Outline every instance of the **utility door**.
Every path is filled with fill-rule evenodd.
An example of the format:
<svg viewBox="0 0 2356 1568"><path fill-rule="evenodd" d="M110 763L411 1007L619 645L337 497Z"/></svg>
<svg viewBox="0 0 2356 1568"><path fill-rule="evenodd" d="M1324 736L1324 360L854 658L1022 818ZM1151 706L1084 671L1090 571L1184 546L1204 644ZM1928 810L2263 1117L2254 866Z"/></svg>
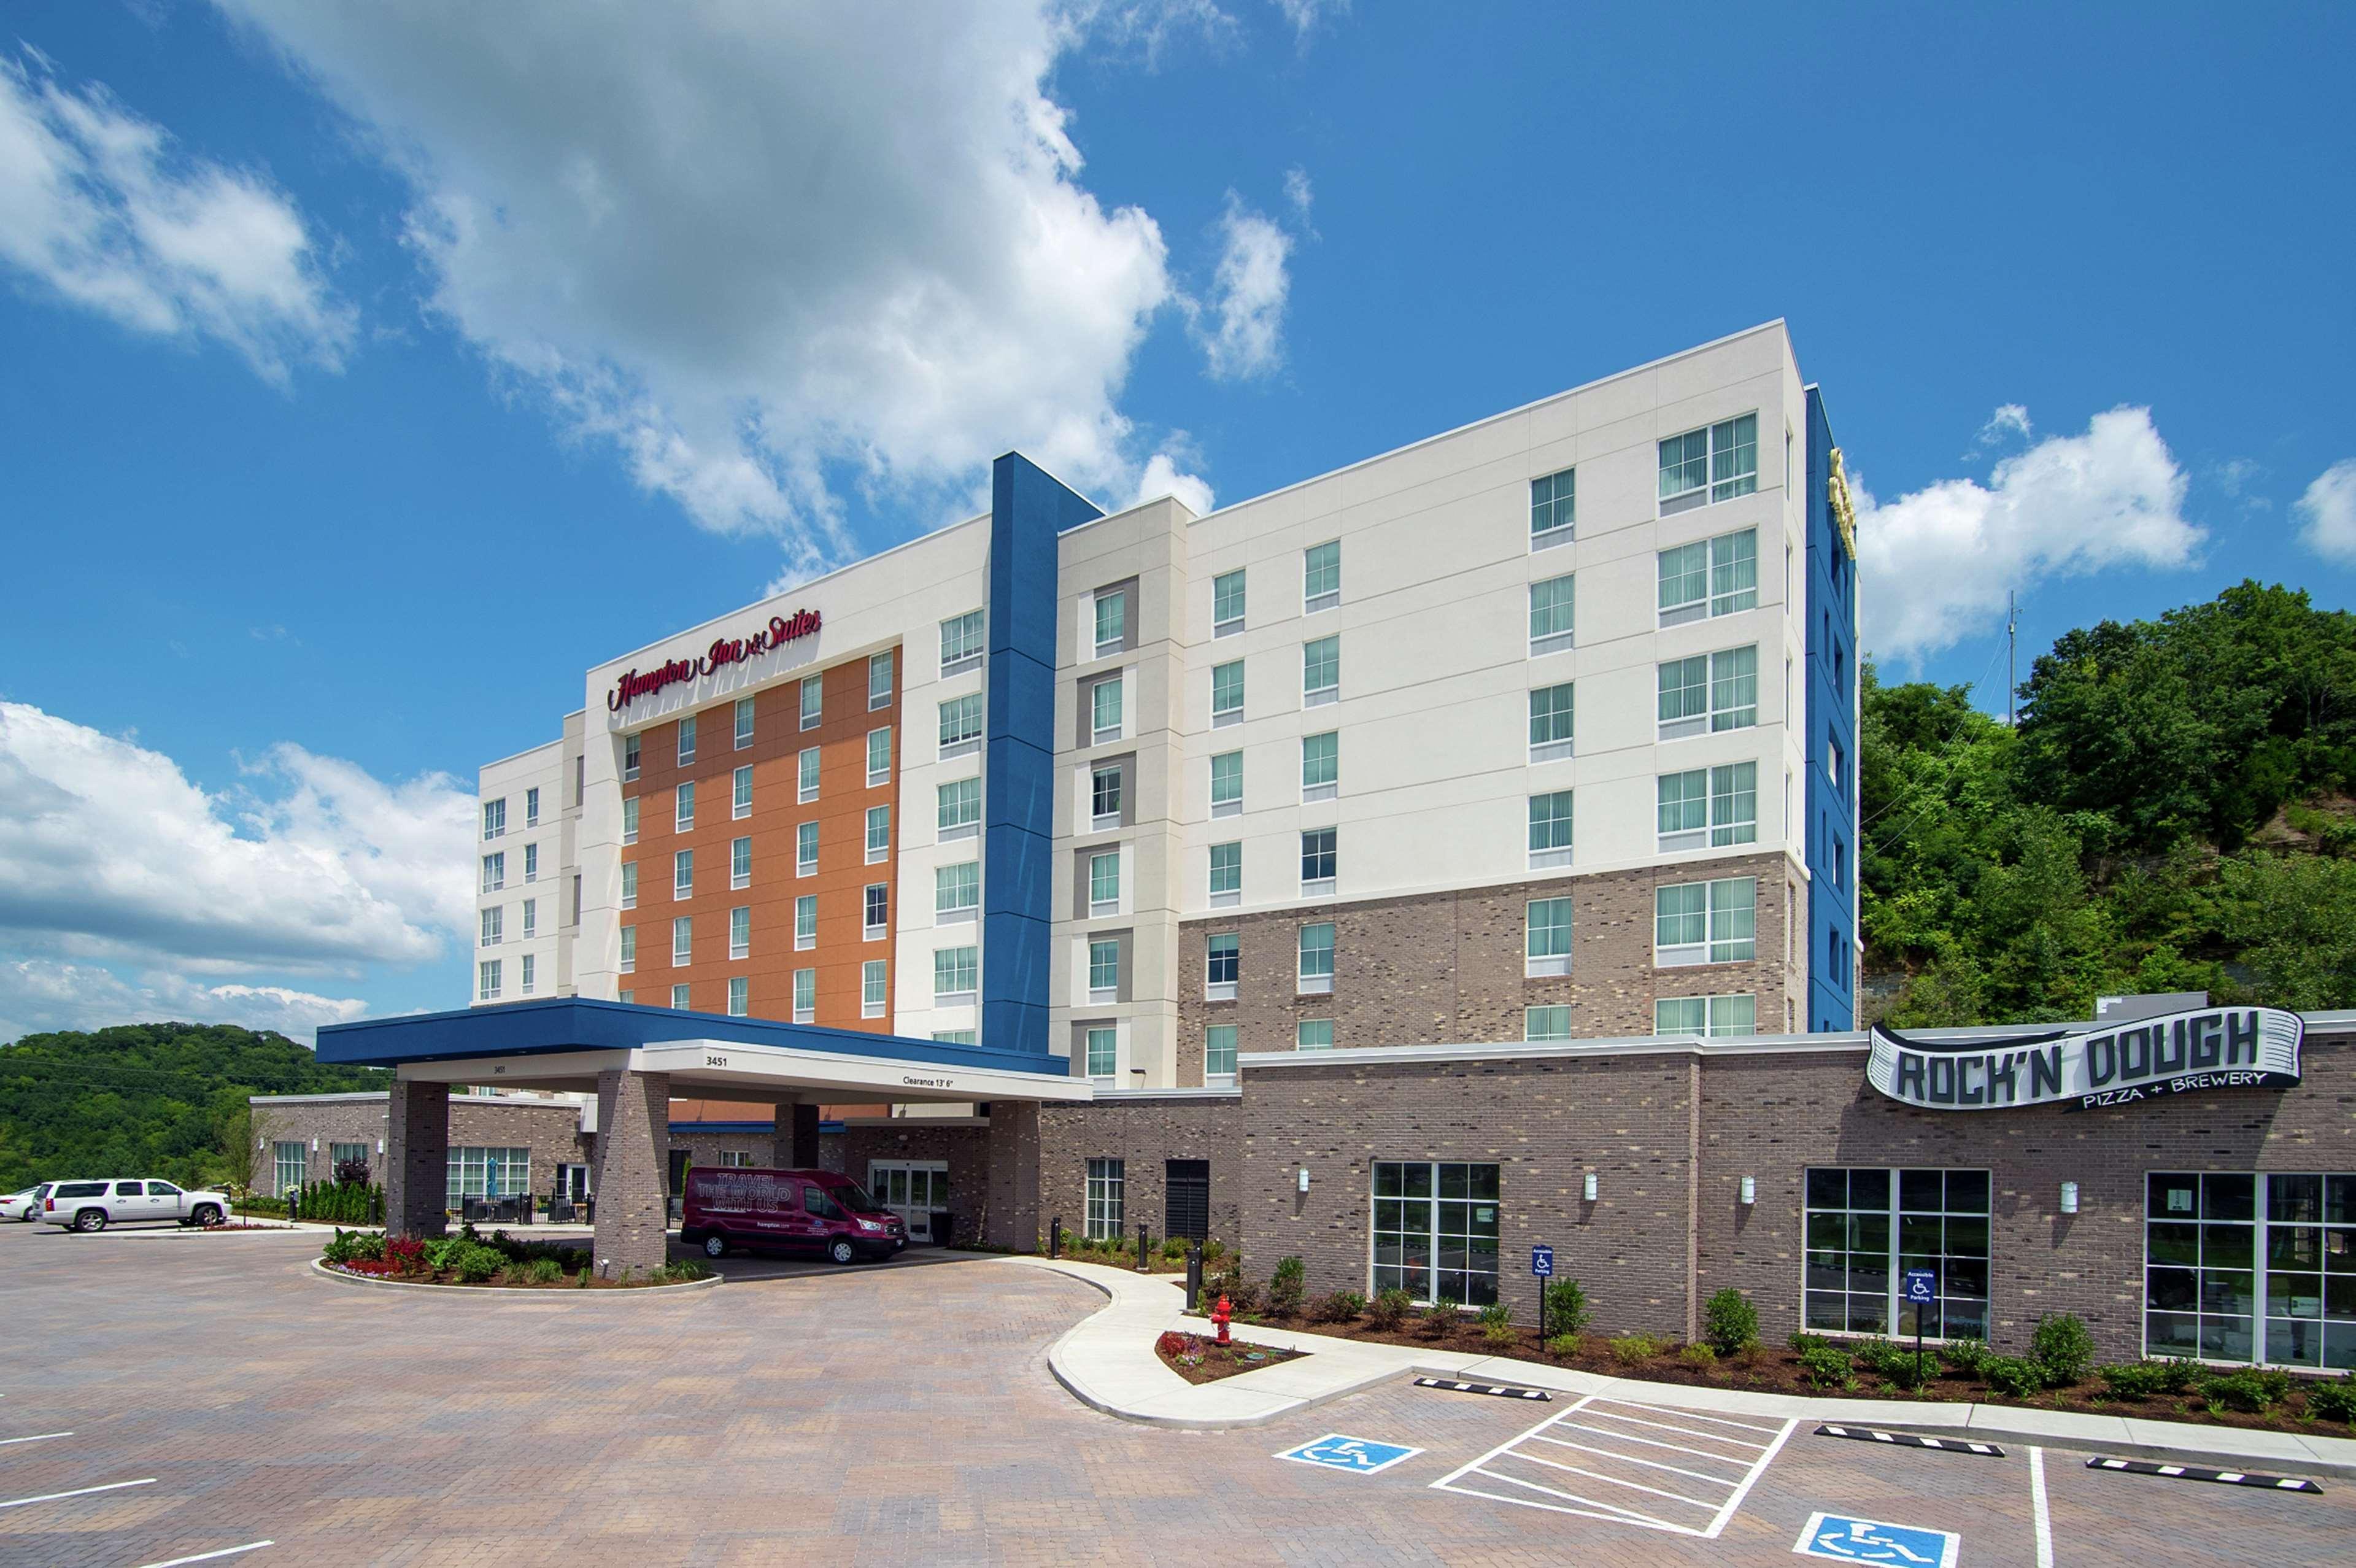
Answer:
<svg viewBox="0 0 2356 1568"><path fill-rule="evenodd" d="M1165 1165L1165 1208L1163 1235L1201 1240L1207 1239L1210 1175L1207 1160L1169 1160Z"/></svg>

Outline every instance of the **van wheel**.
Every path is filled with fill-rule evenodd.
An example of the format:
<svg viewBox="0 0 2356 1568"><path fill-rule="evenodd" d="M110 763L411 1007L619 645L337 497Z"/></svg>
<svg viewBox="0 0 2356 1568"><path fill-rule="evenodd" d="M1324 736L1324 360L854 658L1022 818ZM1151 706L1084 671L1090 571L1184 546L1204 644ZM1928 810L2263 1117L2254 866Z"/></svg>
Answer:
<svg viewBox="0 0 2356 1568"><path fill-rule="evenodd" d="M84 1209L76 1214L73 1223L73 1229L78 1231L88 1232L96 1232L103 1230L108 1222L108 1217L103 1211L96 1209Z"/></svg>
<svg viewBox="0 0 2356 1568"><path fill-rule="evenodd" d="M218 1206L207 1204L198 1206L191 1215L191 1222L198 1228L208 1228L220 1223L222 1219L221 1213Z"/></svg>
<svg viewBox="0 0 2356 1568"><path fill-rule="evenodd" d="M856 1251L850 1240L844 1238L838 1238L830 1245L829 1255L832 1262L838 1264L849 1264L855 1261Z"/></svg>
<svg viewBox="0 0 2356 1568"><path fill-rule="evenodd" d="M716 1260L725 1256L727 1250L727 1242L724 1237L716 1232L706 1236L702 1243L702 1249L706 1256Z"/></svg>

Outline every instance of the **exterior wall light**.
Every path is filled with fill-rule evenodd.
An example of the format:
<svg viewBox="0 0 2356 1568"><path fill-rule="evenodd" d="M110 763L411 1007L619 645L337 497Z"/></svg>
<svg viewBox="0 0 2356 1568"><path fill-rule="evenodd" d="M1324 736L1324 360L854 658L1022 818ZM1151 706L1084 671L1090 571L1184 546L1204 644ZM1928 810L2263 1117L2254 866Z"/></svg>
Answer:
<svg viewBox="0 0 2356 1568"><path fill-rule="evenodd" d="M1298 1179L1297 1191L1305 1194L1310 1190L1310 1173L1304 1165L1298 1170Z"/></svg>
<svg viewBox="0 0 2356 1568"><path fill-rule="evenodd" d="M1591 1202L1598 1200L1599 1180L1595 1173L1590 1172L1583 1176L1583 1197L1585 1201Z"/></svg>
<svg viewBox="0 0 2356 1568"><path fill-rule="evenodd" d="M380 1156L383 1155L385 1152L385 1141L380 1137L377 1142L377 1152Z"/></svg>
<svg viewBox="0 0 2356 1568"><path fill-rule="evenodd" d="M319 1146L319 1141L316 1134L314 1138L311 1142L311 1152L315 1153L318 1152Z"/></svg>
<svg viewBox="0 0 2356 1568"><path fill-rule="evenodd" d="M2064 1181L2061 1187L2061 1211L2065 1214L2075 1214L2080 1210L2079 1184L2074 1181Z"/></svg>
<svg viewBox="0 0 2356 1568"><path fill-rule="evenodd" d="M1744 1176L1740 1180L1740 1202L1747 1206L1754 1204L1756 1200L1756 1190L1755 1176Z"/></svg>

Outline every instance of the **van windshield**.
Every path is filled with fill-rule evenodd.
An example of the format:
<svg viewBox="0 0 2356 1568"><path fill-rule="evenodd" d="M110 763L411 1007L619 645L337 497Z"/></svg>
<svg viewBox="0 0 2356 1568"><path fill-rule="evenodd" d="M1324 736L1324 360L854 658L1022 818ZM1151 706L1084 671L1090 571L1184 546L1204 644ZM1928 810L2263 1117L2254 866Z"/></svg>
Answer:
<svg viewBox="0 0 2356 1568"><path fill-rule="evenodd" d="M848 1182L831 1188L831 1194L843 1207L855 1213L880 1214L888 1212L887 1208L854 1182Z"/></svg>

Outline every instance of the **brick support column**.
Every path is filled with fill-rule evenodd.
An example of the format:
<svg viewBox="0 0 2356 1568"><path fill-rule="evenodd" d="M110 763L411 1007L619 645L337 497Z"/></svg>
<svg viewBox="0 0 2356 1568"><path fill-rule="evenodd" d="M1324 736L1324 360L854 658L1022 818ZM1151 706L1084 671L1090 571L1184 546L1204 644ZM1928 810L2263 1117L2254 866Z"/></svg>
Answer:
<svg viewBox="0 0 2356 1568"><path fill-rule="evenodd" d="M389 1236L439 1237L446 1231L449 1085L437 1082L396 1080L390 1092L386 1137L385 1175L386 1230Z"/></svg>
<svg viewBox="0 0 2356 1568"><path fill-rule="evenodd" d="M669 1094L669 1074L611 1070L599 1073L599 1164L594 1227L594 1253L599 1277L616 1278L626 1271L646 1272L667 1262L668 1196L666 1191Z"/></svg>
<svg viewBox="0 0 2356 1568"><path fill-rule="evenodd" d="M1041 1222L1038 1212L1040 1138L1038 1104L1034 1101L993 1100L991 1103L988 1150L987 1210L980 1228L985 1243L1029 1251L1038 1244Z"/></svg>
<svg viewBox="0 0 2356 1568"><path fill-rule="evenodd" d="M791 1164L794 1168L809 1169L819 1165L819 1107L814 1103L798 1103L791 1108Z"/></svg>

